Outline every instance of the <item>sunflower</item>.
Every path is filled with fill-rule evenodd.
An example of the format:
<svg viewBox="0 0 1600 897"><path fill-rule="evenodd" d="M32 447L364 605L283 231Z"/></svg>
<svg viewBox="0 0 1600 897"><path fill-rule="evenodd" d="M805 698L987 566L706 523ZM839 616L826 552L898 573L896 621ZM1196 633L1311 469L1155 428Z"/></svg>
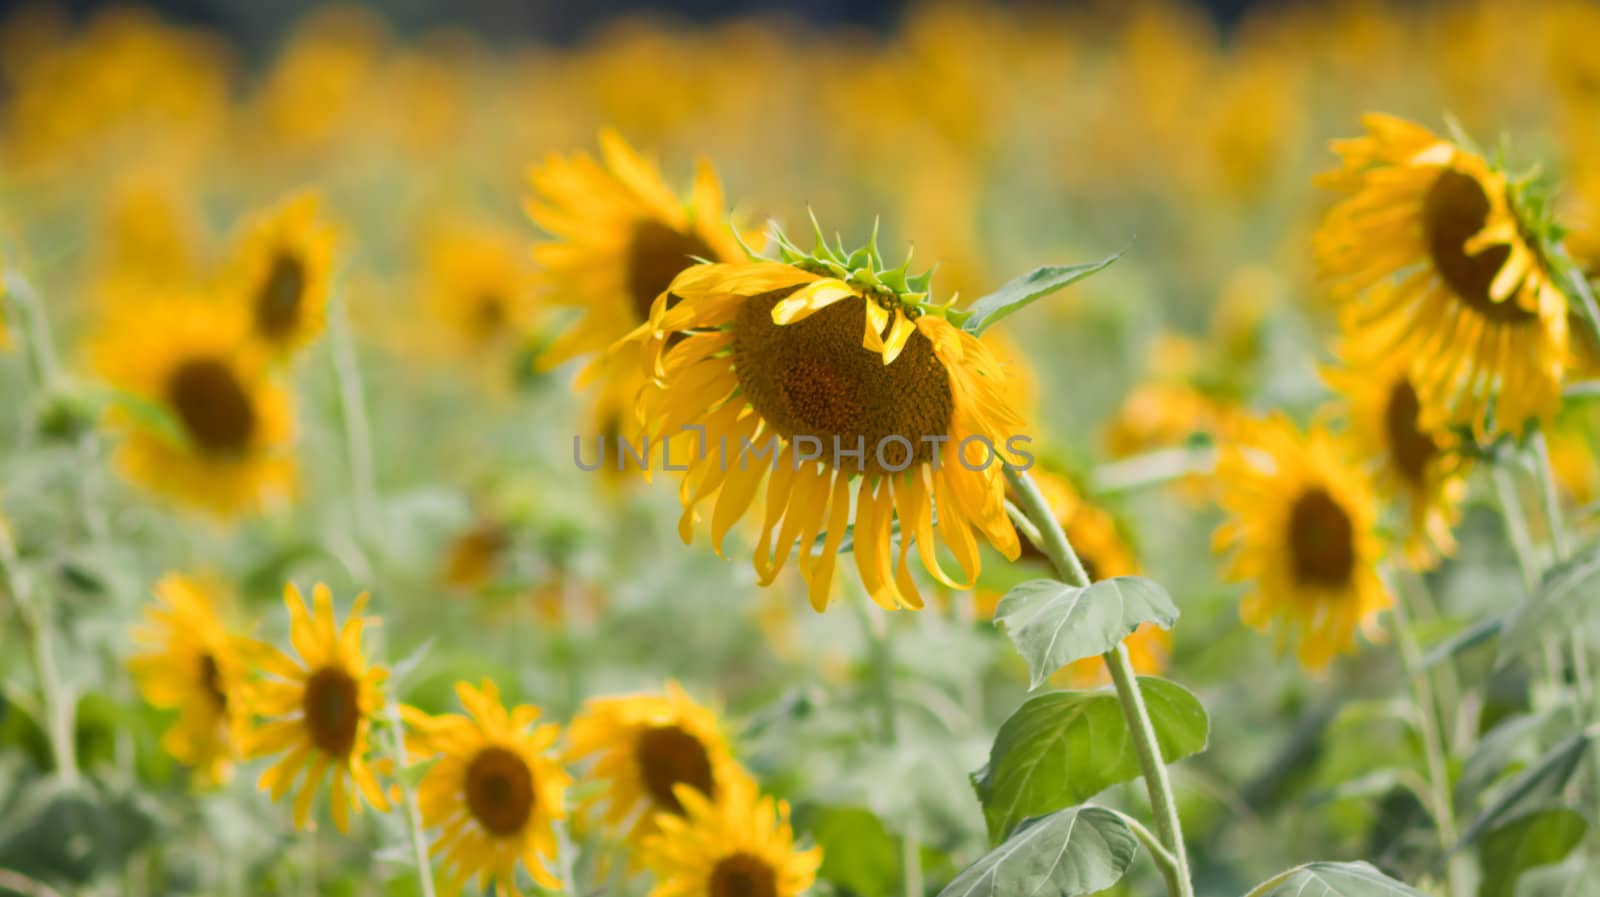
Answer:
<svg viewBox="0 0 1600 897"><path fill-rule="evenodd" d="M1386 115L1366 115L1367 136L1334 143L1343 165L1318 179L1323 185L1350 195L1333 207L1316 235L1317 262L1336 299L1354 304L1359 337L1377 353L1408 356L1426 426L1470 425L1481 440L1502 431L1520 434L1529 419L1546 419L1559 407L1562 375L1568 356L1567 303L1548 272L1537 241L1520 218L1508 178L1480 157L1414 124Z"/></svg>
<svg viewBox="0 0 1600 897"><path fill-rule="evenodd" d="M146 609L144 622L133 630L132 639L143 649L129 659L129 667L145 699L158 708L177 710L178 718L162 737L162 748L179 762L195 769L204 785L226 782L249 724L243 694L245 671L237 638L228 631L219 614L211 589L195 578L169 573L155 585L156 602Z"/></svg>
<svg viewBox="0 0 1600 897"><path fill-rule="evenodd" d="M236 310L223 304L192 299L151 299L141 293L126 297L104 316L102 330L90 346L96 370L127 399L113 407L107 422L126 436L119 451L119 464L129 479L186 506L207 511L220 518L231 518L287 499L295 486L295 464L290 452L293 424L288 394L270 380L262 355L247 346L246 323Z"/></svg>
<svg viewBox="0 0 1600 897"><path fill-rule="evenodd" d="M600 133L601 162L582 152L567 156L552 154L529 174L533 195L526 203L527 214L552 237L535 245L532 257L541 270L537 295L546 303L579 309L578 319L539 355L539 367L547 370L580 356L601 353L648 318L652 304L676 275L699 260L731 261L745 257L728 223L722 187L709 162L701 161L687 202L666 186L656 166L639 156L617 133L608 130ZM619 432L632 433L632 401L643 381L632 364L616 364L601 355L585 370L585 381L598 384L598 400L592 416L596 433L620 426Z"/></svg>
<svg viewBox="0 0 1600 897"><path fill-rule="evenodd" d="M719 802L730 780L739 774L714 712L691 699L676 682L668 682L664 695L641 694L591 699L569 728L567 757L574 762L593 760L590 776L606 783L605 792L591 803L605 825L634 839L653 831L657 813L682 814L680 786Z"/></svg>
<svg viewBox="0 0 1600 897"><path fill-rule="evenodd" d="M1281 414L1243 429L1238 438L1222 444L1216 471L1221 506L1230 516L1215 532L1214 549L1234 552L1225 574L1231 581L1250 581L1251 588L1240 609L1245 623L1262 630L1281 616L1280 645L1297 633L1299 659L1308 669L1323 670L1335 654L1353 651L1355 628L1360 625L1372 635L1376 614L1393 602L1376 569L1386 546L1375 531L1377 512L1372 483L1363 469L1347 463L1335 438L1326 430L1316 428L1304 436Z"/></svg>
<svg viewBox="0 0 1600 897"><path fill-rule="evenodd" d="M906 279L903 269L883 271L874 246L850 254L819 247L817 256L803 256L778 234L783 260L699 265L679 275L655 307L651 322L640 329L646 370L656 378L639 399L647 432L660 439L690 428L705 427L700 452L685 462L679 535L689 541L698 507L713 497L710 536L719 553L726 531L749 509L765 481L765 503L754 564L763 586L773 582L799 540L799 565L815 609L827 606L841 542L853 519L854 557L868 595L884 609L924 606L907 559L915 543L923 566L939 581L958 590L970 589L981 566L974 529L1011 560L1021 548L1004 508L1003 463L1018 462L1012 439L1021 434L1021 421L1011 405L1004 368L981 340L957 327L937 308L915 304L927 296L927 275ZM947 574L936 555L943 543L963 569L964 582ZM901 536L897 563L890 540L897 520Z"/></svg>
<svg viewBox="0 0 1600 897"><path fill-rule="evenodd" d="M319 196L310 192L296 195L276 207L257 214L246 225L226 277L225 291L231 300L240 304L248 318L252 338L281 358L315 338L324 324L331 283L335 235L332 227L321 218Z"/></svg>
<svg viewBox="0 0 1600 897"><path fill-rule="evenodd" d="M390 805L367 758L370 723L381 705L380 687L388 670L369 663L361 651L362 630L377 620L362 616L369 595L358 595L342 628L336 624L330 588L319 582L313 589L314 612L308 609L299 590L291 583L286 585L284 599L291 618L290 638L299 657L298 662L270 644L254 644L260 671L277 678L258 684L251 709L258 715L270 718L249 735L246 754L252 758L283 753L282 757L262 774L257 785L278 801L294 787L302 771L307 771L293 809L296 827L306 828L313 798L325 774L332 773L331 812L338 829L348 831L350 810L362 811L361 795L378 810L386 811Z"/></svg>
<svg viewBox="0 0 1600 897"><path fill-rule="evenodd" d="M1368 460L1375 472L1375 484L1380 497L1398 501L1406 516L1403 546L1407 559L1421 570L1435 566L1441 556L1454 553L1455 542L1452 531L1460 519L1469 464L1460 450L1460 437L1449 429L1422 426L1421 404L1408 361L1404 356L1369 354L1353 333L1340 350L1343 366L1326 372L1327 381L1343 398L1359 456Z"/></svg>
<svg viewBox="0 0 1600 897"><path fill-rule="evenodd" d="M421 759L438 756L418 786L418 800L426 828L443 830L430 851L442 857L449 893L457 893L475 874L483 891L493 882L496 893L521 897L516 885L516 867L519 860L539 886L553 890L563 887L548 865L557 859L558 845L553 822L566 818L564 794L572 780L548 753L560 735L557 724L533 725L542 713L536 706L520 705L506 711L495 683L485 678L478 689L459 681L455 691L467 714L431 716L406 706L402 711L407 724L415 730L409 741L410 751Z"/></svg>
<svg viewBox="0 0 1600 897"><path fill-rule="evenodd" d="M533 275L517 242L502 232L483 226L458 227L430 237L426 250L426 304L436 322L442 324L464 352L475 353L526 333L531 324Z"/></svg>
<svg viewBox="0 0 1600 897"><path fill-rule="evenodd" d="M759 795L755 782L745 774L731 779L721 800L712 801L688 786L678 785L677 793L685 811L682 815L660 814L657 819L659 831L642 842L643 863L654 871L658 880L649 897L797 897L811 887L823 857L820 847L796 850L787 802Z"/></svg>

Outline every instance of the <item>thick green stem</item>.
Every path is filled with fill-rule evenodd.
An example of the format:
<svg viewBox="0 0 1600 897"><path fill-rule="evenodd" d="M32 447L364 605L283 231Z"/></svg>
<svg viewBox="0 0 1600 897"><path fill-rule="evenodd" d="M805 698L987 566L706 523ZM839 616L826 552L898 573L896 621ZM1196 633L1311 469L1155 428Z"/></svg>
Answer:
<svg viewBox="0 0 1600 897"><path fill-rule="evenodd" d="M1149 713L1125 647L1120 643L1102 656L1110 672L1129 732L1135 747L1153 812L1156 831L1172 860L1170 866L1159 863L1170 897L1193 897L1193 889L1181 826L1170 782ZM1016 494L1020 508L1032 522L1040 537L1038 547L1051 561L1058 575L1069 584L1082 587L1090 583L1089 576L1043 496L1026 472L1007 468L1006 475Z"/></svg>
<svg viewBox="0 0 1600 897"><path fill-rule="evenodd" d="M75 698L60 677L48 612L38 604L25 574L20 568L16 551L9 529L0 520L0 569L22 625L28 631L36 677L39 685L47 734L57 775L66 783L75 783L79 777L75 749Z"/></svg>
<svg viewBox="0 0 1600 897"><path fill-rule="evenodd" d="M1427 770L1429 804L1443 852L1448 858L1447 873L1451 897L1468 897L1462 865L1463 856L1451 854L1456 845L1457 835L1448 769L1439 723L1438 707L1427 673L1422 664L1422 655L1412 629L1404 595L1402 589L1393 606L1394 627L1403 665L1412 687Z"/></svg>

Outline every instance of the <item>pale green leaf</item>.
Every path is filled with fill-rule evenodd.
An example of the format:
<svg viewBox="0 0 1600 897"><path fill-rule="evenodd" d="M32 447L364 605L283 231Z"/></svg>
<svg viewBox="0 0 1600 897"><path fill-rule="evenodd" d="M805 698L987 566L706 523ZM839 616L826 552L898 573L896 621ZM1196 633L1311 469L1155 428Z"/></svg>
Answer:
<svg viewBox="0 0 1600 897"><path fill-rule="evenodd" d="M995 622L1002 625L1029 666L1031 674L1030 688L1037 688L1053 673L1076 660L1105 654L1146 621L1170 629L1180 613L1163 587L1148 579L1129 576L1099 581L1087 587L1074 587L1058 581L1046 579L1025 582L1009 590L995 611Z"/></svg>
<svg viewBox="0 0 1600 897"><path fill-rule="evenodd" d="M1484 836L1480 845L1479 854L1485 875L1477 897L1515 897L1517 881L1528 869L1560 862L1580 843L1588 827L1587 820L1579 813L1569 808L1562 807L1534 811L1517 818Z"/></svg>
<svg viewBox="0 0 1600 897"><path fill-rule="evenodd" d="M952 314L966 332L979 335L990 326L1041 298L1106 268L1121 256L1120 252L1096 262L1074 265L1040 267L1006 283L996 291L973 302L966 310Z"/></svg>
<svg viewBox="0 0 1600 897"><path fill-rule="evenodd" d="M1103 891L1120 880L1137 855L1138 843L1133 833L1117 814L1101 807L1087 806L1067 809L1028 822L1006 840L952 880L938 897L1078 897Z"/></svg>

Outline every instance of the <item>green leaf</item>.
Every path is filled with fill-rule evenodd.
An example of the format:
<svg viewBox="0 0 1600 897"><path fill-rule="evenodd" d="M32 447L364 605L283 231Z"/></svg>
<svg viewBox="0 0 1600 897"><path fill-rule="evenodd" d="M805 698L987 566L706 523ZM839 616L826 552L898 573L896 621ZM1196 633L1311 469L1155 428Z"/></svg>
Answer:
<svg viewBox="0 0 1600 897"><path fill-rule="evenodd" d="M818 873L824 880L862 895L888 894L896 890L901 878L899 846L876 815L864 807L823 807L807 827L823 852L823 861Z"/></svg>
<svg viewBox="0 0 1600 897"><path fill-rule="evenodd" d="M1386 876L1371 865L1361 862L1349 863L1315 862L1291 869L1259 885L1248 893L1245 897L1428 897L1425 893Z"/></svg>
<svg viewBox="0 0 1600 897"><path fill-rule="evenodd" d="M1139 577L1127 576L1096 582L1085 588L1047 579L1024 582L1008 592L996 608L995 622L1004 625L1007 633L1028 664L1031 672L1030 689L1039 687L1053 673L1076 660L1101 655L1115 647L1141 624L1149 621L1170 630L1180 613L1165 589L1153 581Z"/></svg>
<svg viewBox="0 0 1600 897"><path fill-rule="evenodd" d="M1506 622L1505 616L1496 616L1484 620L1454 635L1431 648L1423 658L1422 665L1424 669L1429 669L1457 655L1480 645L1501 632Z"/></svg>
<svg viewBox="0 0 1600 897"><path fill-rule="evenodd" d="M1589 897L1600 892L1600 864L1578 855L1559 865L1541 867L1530 870L1522 876L1515 892L1518 897Z"/></svg>
<svg viewBox="0 0 1600 897"><path fill-rule="evenodd" d="M1141 770L1116 694L1108 689L1091 692L1053 692L1037 696L1023 703L1002 725L991 748L988 764L972 775L973 785L983 806L992 842L1000 842L1024 820L1083 802L1108 787L1138 777ZM1169 763L1204 749L1208 736L1208 719L1199 701L1180 685L1158 678L1139 679L1164 760Z"/></svg>
<svg viewBox="0 0 1600 897"><path fill-rule="evenodd" d="M1572 631L1600 617L1600 602L1581 592L1600 584L1600 543L1587 547L1576 556L1553 567L1546 573L1532 598L1514 611L1503 632L1500 650L1501 662L1525 654L1539 647L1546 636L1553 635L1568 637Z"/></svg>
<svg viewBox="0 0 1600 897"><path fill-rule="evenodd" d="M1018 894L1034 897L1077 897L1103 891L1118 882L1136 857L1139 845L1133 833L1117 814L1101 807L1087 806L1062 810L1039 819L1031 820L1003 843L958 875L938 897L1011 897Z"/></svg>
<svg viewBox="0 0 1600 897"><path fill-rule="evenodd" d="M1588 826L1584 817L1574 810L1562 807L1535 811L1522 816L1484 836L1478 852L1485 874L1477 897L1515 897L1518 878L1528 869L1560 862L1580 843Z"/></svg>
<svg viewBox="0 0 1600 897"><path fill-rule="evenodd" d="M1473 843L1487 832L1498 827L1505 821L1549 800L1559 794L1578 767L1592 739L1588 732L1579 732L1560 742L1532 765L1512 779L1465 829L1455 849L1459 850Z"/></svg>
<svg viewBox="0 0 1600 897"><path fill-rule="evenodd" d="M962 312L952 312L951 317L964 331L978 336L991 325L1039 299L1106 268L1122 256L1120 252L1097 262L1063 266L1043 266L1006 283L995 292L978 299Z"/></svg>

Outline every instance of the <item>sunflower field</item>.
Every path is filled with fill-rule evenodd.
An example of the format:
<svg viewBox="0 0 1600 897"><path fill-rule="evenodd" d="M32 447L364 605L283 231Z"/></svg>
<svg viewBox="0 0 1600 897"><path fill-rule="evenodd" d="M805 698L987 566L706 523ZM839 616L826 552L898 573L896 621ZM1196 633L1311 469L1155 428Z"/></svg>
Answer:
<svg viewBox="0 0 1600 897"><path fill-rule="evenodd" d="M884 30L771 18L619 17L570 42L395 24L370 7L322 6L254 44L133 6L81 14L28 6L0 23L0 894L25 897L566 895L589 897L1600 897L1600 4L1575 0L1265 4L1223 27L1201 8L1161 2L912 6Z"/></svg>

